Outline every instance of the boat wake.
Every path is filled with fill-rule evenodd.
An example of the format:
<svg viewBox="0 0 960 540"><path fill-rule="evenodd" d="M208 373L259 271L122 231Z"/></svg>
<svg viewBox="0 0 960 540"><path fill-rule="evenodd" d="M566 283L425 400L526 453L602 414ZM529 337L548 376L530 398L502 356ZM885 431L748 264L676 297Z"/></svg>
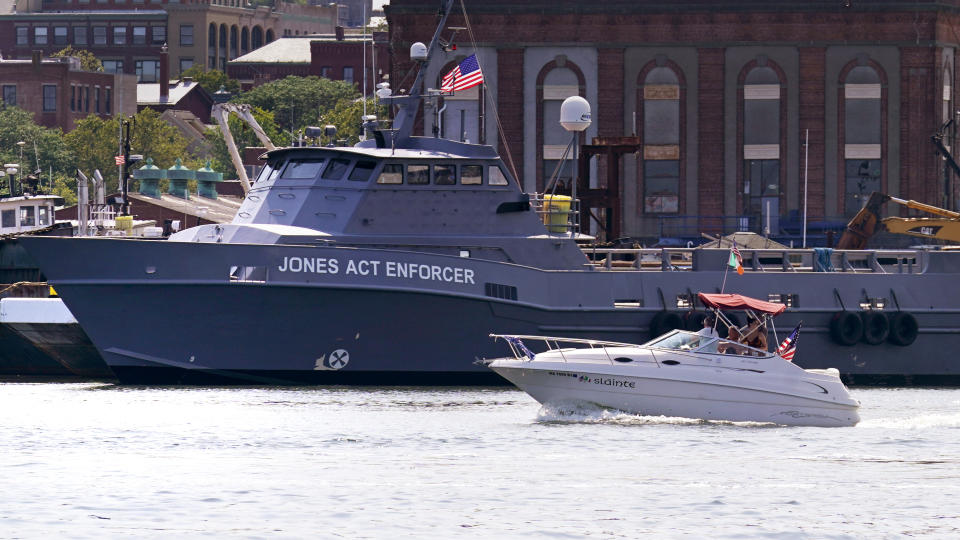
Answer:
<svg viewBox="0 0 960 540"><path fill-rule="evenodd" d="M600 424L630 426L661 425L727 425L741 427L783 427L772 423L748 422L737 422L708 420L680 417L654 416L640 415L602 407L593 404L581 402L556 402L542 405L537 415L536 421L545 424Z"/></svg>
<svg viewBox="0 0 960 540"><path fill-rule="evenodd" d="M870 428L912 430L924 430L934 428L960 428L960 413L952 414L922 414L914 416L895 418L887 418L869 419L861 422L859 427L864 428Z"/></svg>

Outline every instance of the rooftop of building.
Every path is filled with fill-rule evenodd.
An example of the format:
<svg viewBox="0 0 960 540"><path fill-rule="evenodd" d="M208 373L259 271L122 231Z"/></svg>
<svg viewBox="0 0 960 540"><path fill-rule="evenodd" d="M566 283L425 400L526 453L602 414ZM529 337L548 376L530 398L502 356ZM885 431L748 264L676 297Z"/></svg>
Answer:
<svg viewBox="0 0 960 540"><path fill-rule="evenodd" d="M139 83L137 86L137 101L138 105L167 105L176 104L191 92L200 87L198 83L189 78L168 83L169 92L167 101L161 101L160 96L160 83Z"/></svg>
<svg viewBox="0 0 960 540"><path fill-rule="evenodd" d="M314 41L332 42L359 43L364 41L373 42L373 35L368 33L365 37L362 33L354 33L346 32L342 40L338 40L336 34L316 34L281 37L251 52L231 60L229 64L242 64L246 63L257 64L270 63L309 64L311 60L310 43Z"/></svg>

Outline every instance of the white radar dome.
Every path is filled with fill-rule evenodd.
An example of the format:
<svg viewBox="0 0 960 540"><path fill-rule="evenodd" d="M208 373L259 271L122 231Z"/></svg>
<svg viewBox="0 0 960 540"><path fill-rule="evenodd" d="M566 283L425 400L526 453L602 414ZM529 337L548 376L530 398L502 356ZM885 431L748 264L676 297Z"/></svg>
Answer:
<svg viewBox="0 0 960 540"><path fill-rule="evenodd" d="M426 46L421 42L416 42L411 45L410 54L411 60L418 61L426 61L428 54L428 50Z"/></svg>
<svg viewBox="0 0 960 540"><path fill-rule="evenodd" d="M591 117L591 109L587 100L579 96L571 96L564 100L561 106L560 113L560 123L567 131L582 131L589 127L592 122Z"/></svg>

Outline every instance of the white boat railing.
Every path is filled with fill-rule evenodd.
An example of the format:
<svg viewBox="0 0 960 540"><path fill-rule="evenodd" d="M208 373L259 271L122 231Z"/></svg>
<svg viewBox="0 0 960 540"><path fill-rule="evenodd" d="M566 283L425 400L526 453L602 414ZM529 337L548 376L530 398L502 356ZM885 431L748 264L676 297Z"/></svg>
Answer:
<svg viewBox="0 0 960 540"><path fill-rule="evenodd" d="M610 365L616 365L615 361L606 348L611 347L624 347L637 348L637 344L587 339L531 335L501 334L488 334L495 339L503 339L509 346L514 357L518 360L528 361L532 360L525 351L519 348L517 343L524 347L523 340L543 342L547 350L542 352L557 352L565 363L569 361L563 353L587 348L594 349L598 348L602 349ZM562 347L561 344L568 344L585 345L585 347ZM651 355L656 365L660 367L659 361ZM533 354L539 354L533 351L529 352Z"/></svg>
<svg viewBox="0 0 960 540"><path fill-rule="evenodd" d="M751 249L740 247L744 270L748 272L826 272L914 274L922 272L922 250L903 249L899 250L846 250L816 251L812 249ZM595 269L610 271L680 271L713 270L718 268L698 268L695 259L696 248L618 248L581 245L581 249Z"/></svg>

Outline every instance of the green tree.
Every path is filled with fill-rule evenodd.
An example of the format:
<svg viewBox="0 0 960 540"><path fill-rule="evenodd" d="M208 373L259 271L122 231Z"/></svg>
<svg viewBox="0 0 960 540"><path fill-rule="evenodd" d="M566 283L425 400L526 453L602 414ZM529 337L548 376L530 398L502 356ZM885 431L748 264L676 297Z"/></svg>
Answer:
<svg viewBox="0 0 960 540"><path fill-rule="evenodd" d="M240 85L239 81L229 78L224 72L214 69L205 71L201 65L195 65L181 73L181 78L186 77L191 77L203 88L208 92L212 94L216 93L222 87L227 91L235 94L240 91Z"/></svg>
<svg viewBox="0 0 960 540"><path fill-rule="evenodd" d="M50 129L37 125L34 121L32 113L16 107L0 107L0 163L19 163L24 174L38 171L44 188L52 183L56 186L58 181L68 184L73 174L74 155L63 143L63 135L60 129ZM72 196L68 193L60 194L68 199Z"/></svg>
<svg viewBox="0 0 960 540"><path fill-rule="evenodd" d="M102 72L104 69L101 60L88 50L82 49L74 49L71 45L52 54L51 57L75 57L80 60L82 69L88 71L95 71Z"/></svg>
<svg viewBox="0 0 960 540"><path fill-rule="evenodd" d="M359 136L362 130L362 119L364 108L364 102L361 98L356 100L345 100L340 102L331 110L321 117L321 125L333 125L337 127L337 140L346 140L347 145L356 144L359 140ZM367 114L375 114L375 106L373 100L367 100L366 104Z"/></svg>
<svg viewBox="0 0 960 540"><path fill-rule="evenodd" d="M223 172L226 178L235 178L239 177L234 167L224 138L219 128L214 128L207 131L205 135L211 146L212 169ZM274 145L280 147L288 145L290 141L289 135L281 131L276 124L273 113L253 106L251 113ZM228 120L228 125L241 156L247 147L263 146L251 128L236 115L229 115Z"/></svg>
<svg viewBox="0 0 960 540"><path fill-rule="evenodd" d="M118 191L118 171L113 157L120 154L121 122L119 118L102 119L95 115L90 115L77 122L75 129L65 136L66 146L77 156L76 166L89 176L95 169L99 169L107 181L107 191ZM187 152L188 141L172 126L161 119L159 113L152 109L144 109L131 119L130 137L131 141L131 153L150 157L158 167L166 168L172 166L177 158L182 158L187 166L194 166L199 161ZM138 164L133 167L143 166Z"/></svg>
<svg viewBox="0 0 960 540"><path fill-rule="evenodd" d="M305 77L289 76L287 78L262 85L235 97L232 101L247 104L274 112L275 119L280 128L290 133L296 133L303 127L319 124L319 118L334 109L340 101L358 99L359 93L353 84L313 76Z"/></svg>

